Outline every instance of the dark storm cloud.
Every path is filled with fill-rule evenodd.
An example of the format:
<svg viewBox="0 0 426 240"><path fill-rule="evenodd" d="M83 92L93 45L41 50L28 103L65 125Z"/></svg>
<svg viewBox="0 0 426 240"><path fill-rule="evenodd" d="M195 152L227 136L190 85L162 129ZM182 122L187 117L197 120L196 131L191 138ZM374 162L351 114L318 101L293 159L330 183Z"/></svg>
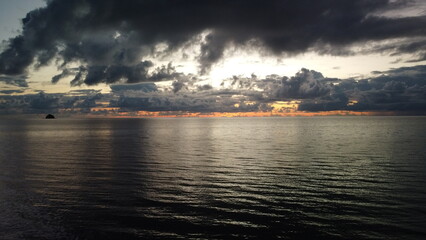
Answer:
<svg viewBox="0 0 426 240"><path fill-rule="evenodd" d="M201 44L201 53L198 60L200 64L200 74L203 75L209 72L212 65L222 58L227 44L233 39L225 34L221 34L217 29L214 33L208 34L205 38L205 43Z"/></svg>
<svg viewBox="0 0 426 240"><path fill-rule="evenodd" d="M0 93L5 94L22 93L24 92L24 90L0 90Z"/></svg>
<svg viewBox="0 0 426 240"><path fill-rule="evenodd" d="M63 71L59 74L52 77L51 82L55 84L61 79L69 76L73 76L77 74L79 70L78 68L70 68L68 69L63 69Z"/></svg>
<svg viewBox="0 0 426 240"><path fill-rule="evenodd" d="M0 56L0 73L8 75L24 74L32 63L37 68L56 60L62 69L67 69L68 64L75 63L81 64L79 70L74 71L73 85L83 84L111 83L124 80L132 83L144 81L161 80L165 78L146 77L146 72L150 66L146 58L152 54L157 44L163 43L167 46L163 52L170 53L191 42L198 42L200 53L198 58L201 74L207 73L213 64L223 57L225 49L231 45L246 46L249 41L255 41L272 54L296 54L308 51L315 51L321 54L348 54L346 47L365 42L393 39L422 38L412 46L393 47L390 51L395 53L408 52L423 58L425 53L424 37L426 36L426 16L389 18L375 14L388 10L397 9L411 3L408 1L368 0L301 0L297 1L287 0L160 0L153 1L149 0L49 0L46 7L30 11L22 21L23 27L20 35L10 40ZM52 82L57 82L60 78L72 74L66 70L62 74L53 78ZM202 39L196 39L205 30L210 32Z"/></svg>
<svg viewBox="0 0 426 240"><path fill-rule="evenodd" d="M158 81L178 79L185 78L185 74L177 72L174 66L170 63L166 66L157 67L153 71L149 72L149 69L155 65L150 61L144 61L132 66L120 65L107 65L87 66L89 67L81 66L78 68L68 68L63 70L60 74L56 75L52 78L52 83L56 83L61 79L72 75L76 76L71 81L71 86L78 86L83 84L90 85L95 85L99 83L105 83L110 84L118 82L134 83L152 81Z"/></svg>
<svg viewBox="0 0 426 240"><path fill-rule="evenodd" d="M23 75L10 76L6 75L0 75L0 82L3 82L7 84L14 85L20 87L28 87L27 81L27 76Z"/></svg>

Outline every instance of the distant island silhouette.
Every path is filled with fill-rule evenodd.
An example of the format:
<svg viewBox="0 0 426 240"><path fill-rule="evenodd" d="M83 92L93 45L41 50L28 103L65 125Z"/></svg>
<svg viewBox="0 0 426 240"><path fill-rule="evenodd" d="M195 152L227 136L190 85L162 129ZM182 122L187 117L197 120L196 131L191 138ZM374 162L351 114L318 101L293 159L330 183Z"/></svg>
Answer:
<svg viewBox="0 0 426 240"><path fill-rule="evenodd" d="M45 118L48 119L55 119L55 116L51 114L48 114L48 116L47 114Z"/></svg>

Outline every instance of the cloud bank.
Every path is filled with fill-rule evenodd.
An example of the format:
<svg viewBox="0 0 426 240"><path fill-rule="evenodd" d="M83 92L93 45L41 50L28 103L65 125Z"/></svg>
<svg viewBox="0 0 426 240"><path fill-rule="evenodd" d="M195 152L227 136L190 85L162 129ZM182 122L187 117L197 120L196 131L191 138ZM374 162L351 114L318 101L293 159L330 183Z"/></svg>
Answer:
<svg viewBox="0 0 426 240"><path fill-rule="evenodd" d="M413 67L404 67L382 72L375 72L375 77L363 79L340 79L324 77L322 73L313 70L301 69L296 75L291 77L275 75L259 78L254 75L250 77L235 77L223 80L221 87L214 87L197 78L186 75L168 85L158 85L154 83L114 84L110 86L112 92L103 94L95 90L76 90L63 94L48 94L41 92L37 94L25 95L8 95L0 96L0 114L26 113L65 112L72 114L83 114L87 113L104 115L135 114L139 111L156 112L179 112L202 113L221 112L225 113L234 112L273 112L298 111L313 112L342 110L347 111L382 111L403 112L415 114L426 114L426 64ZM281 102L297 102L296 107L284 108L276 105Z"/></svg>

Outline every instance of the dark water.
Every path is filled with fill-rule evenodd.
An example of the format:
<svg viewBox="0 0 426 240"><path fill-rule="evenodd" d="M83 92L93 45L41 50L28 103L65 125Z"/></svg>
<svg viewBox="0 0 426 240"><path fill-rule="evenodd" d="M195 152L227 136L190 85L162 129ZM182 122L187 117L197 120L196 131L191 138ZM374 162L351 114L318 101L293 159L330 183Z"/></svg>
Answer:
<svg viewBox="0 0 426 240"><path fill-rule="evenodd" d="M243 118L221 119L109 119L69 120L0 120L0 239L176 239L222 239L226 238L245 239L424 239L426 232L426 117L320 117L316 118Z"/></svg>

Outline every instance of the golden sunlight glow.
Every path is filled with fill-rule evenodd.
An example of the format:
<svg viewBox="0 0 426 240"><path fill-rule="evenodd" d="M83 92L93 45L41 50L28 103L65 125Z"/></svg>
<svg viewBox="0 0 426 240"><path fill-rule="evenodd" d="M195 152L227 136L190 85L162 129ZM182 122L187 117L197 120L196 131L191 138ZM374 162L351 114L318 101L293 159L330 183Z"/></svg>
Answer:
<svg viewBox="0 0 426 240"><path fill-rule="evenodd" d="M352 106L358 103L358 101L356 100L350 100L347 105L348 106Z"/></svg>
<svg viewBox="0 0 426 240"><path fill-rule="evenodd" d="M283 113L296 112L301 101L295 100L292 101L276 101L270 105L273 109L272 112L275 113Z"/></svg>

